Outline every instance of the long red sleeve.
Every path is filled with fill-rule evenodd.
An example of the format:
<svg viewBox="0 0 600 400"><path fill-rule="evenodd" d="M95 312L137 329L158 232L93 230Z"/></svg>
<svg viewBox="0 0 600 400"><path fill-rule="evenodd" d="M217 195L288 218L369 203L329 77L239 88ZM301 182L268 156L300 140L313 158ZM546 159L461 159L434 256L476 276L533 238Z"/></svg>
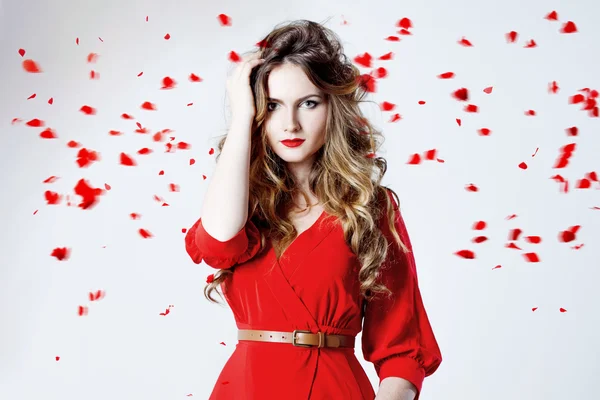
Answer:
<svg viewBox="0 0 600 400"><path fill-rule="evenodd" d="M198 264L203 261L208 265L217 269L224 269L231 268L233 265L247 261L255 255L260 250L260 234L254 223L248 220L243 228L232 238L224 242L219 241L207 233L202 226L201 218L187 231L185 239L185 249L192 259L194 263Z"/></svg>
<svg viewBox="0 0 600 400"><path fill-rule="evenodd" d="M405 254L394 241L385 219L381 227L382 231L388 238L390 245L381 276L382 281L394 294L390 300L383 293L366 305L362 337L363 355L366 361L374 363L380 382L387 377L401 377L414 384L418 392L415 400L419 399L424 378L434 373L442 362L442 356L426 313L418 285L418 280L412 248L405 224L395 201L389 193L395 207L395 226L402 241L411 251Z"/></svg>

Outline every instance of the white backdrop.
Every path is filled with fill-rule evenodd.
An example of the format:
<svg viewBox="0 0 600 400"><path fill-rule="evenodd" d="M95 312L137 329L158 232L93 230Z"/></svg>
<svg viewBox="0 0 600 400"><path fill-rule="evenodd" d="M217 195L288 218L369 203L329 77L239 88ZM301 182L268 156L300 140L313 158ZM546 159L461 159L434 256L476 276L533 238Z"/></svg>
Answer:
<svg viewBox="0 0 600 400"><path fill-rule="evenodd" d="M591 179L587 190L576 183L600 170L600 120L571 99L580 93L589 105L600 86L598 49L600 6L594 1L369 1L145 1L5 0L0 7L1 250L0 255L0 399L206 399L236 342L236 328L230 308L209 304L201 294L207 276L215 271L204 264L194 265L184 250L184 232L199 217L202 199L215 164L217 138L228 126L225 83L232 51L246 53L279 22L301 18L324 22L339 34L350 59L369 53L373 57L371 66L356 64L365 75L386 68L363 111L387 137L379 153L389 161L384 183L397 191L414 248L421 292L444 359L439 370L425 381L421 400L590 399L598 397L600 298L596 284L600 278L600 183ZM74 189L80 179L104 191L93 208L82 209ZM75 160L81 148L97 152L100 158L81 169ZM408 160L433 148L442 162L431 160L409 165ZM556 168L563 146L576 144L566 166ZM360 345L355 350L375 388L378 382L373 366L363 361ZM399 34L398 20L411 19L410 35ZM23 61L34 60L42 72L26 72ZM470 99L460 102L452 93L466 87ZM62 262L50 253L61 247L70 249ZM131 155L137 166L121 165L120 153ZM47 204L46 190L62 196L57 204ZM560 241L561 231L577 231L570 242ZM176 82L172 90L161 90L165 76ZM577 32L560 33L567 21L574 22ZM474 251L474 260L456 255L460 250ZM168 128L161 143L153 140L153 134ZM57 138L45 139L39 135L49 127ZM231 17L231 26L220 24L219 13ZM528 262L524 254L536 252L540 262ZM477 113L464 111L469 103L479 107ZM513 43L506 39L511 30L519 33ZM450 80L438 77L447 71L456 74ZM568 182L568 190L555 178L557 174ZM481 231L473 228L479 220L487 224ZM154 103L156 110L143 109L144 102ZM95 115L81 111L83 106L93 107ZM152 236L144 239L138 229L146 229ZM153 150L147 155L137 154L142 147ZM558 20L545 18L555 9ZM44 126L27 126L38 118ZM138 134L136 122L148 132ZM386 112L384 102L396 105ZM566 130L578 127L575 137ZM523 232L511 238L514 228ZM472 46L459 44L464 37ZM489 240L475 243L478 236Z"/></svg>

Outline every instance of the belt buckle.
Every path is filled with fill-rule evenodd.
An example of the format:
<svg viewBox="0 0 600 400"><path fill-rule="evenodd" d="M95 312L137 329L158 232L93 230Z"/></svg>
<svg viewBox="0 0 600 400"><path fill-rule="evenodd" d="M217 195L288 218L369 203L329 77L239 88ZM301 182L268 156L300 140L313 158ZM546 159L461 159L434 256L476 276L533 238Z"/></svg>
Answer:
<svg viewBox="0 0 600 400"><path fill-rule="evenodd" d="M307 330L294 330L292 333L292 342L293 346L300 347L308 347L306 348L314 347L314 345L308 344L300 344L296 342L296 333L303 333L312 334L312 332ZM319 345L316 346L318 347L325 347L324 333L320 332L318 332L319 338Z"/></svg>

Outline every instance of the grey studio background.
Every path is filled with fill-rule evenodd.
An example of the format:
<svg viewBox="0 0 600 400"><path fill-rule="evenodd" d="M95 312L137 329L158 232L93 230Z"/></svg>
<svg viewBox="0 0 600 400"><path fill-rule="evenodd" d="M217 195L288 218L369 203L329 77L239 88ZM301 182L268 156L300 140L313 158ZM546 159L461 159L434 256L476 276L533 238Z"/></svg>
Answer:
<svg viewBox="0 0 600 400"><path fill-rule="evenodd" d="M600 171L600 120L569 100L583 89L600 90L598 47L600 6L594 1L310 1L137 1L11 0L0 2L0 159L1 175L0 306L0 399L206 399L238 339L230 308L209 304L201 293L208 275L214 272L207 264L194 265L185 252L182 230L195 223L216 159L210 152L229 124L225 83L230 66L229 52L245 53L279 22L303 18L325 23L340 35L349 58L372 54L372 67L358 66L365 75L383 67L387 72L364 106L365 113L387 137L379 154L387 158L388 170L383 183L397 191L414 249L423 299L443 355L442 367L425 381L421 400L599 399L599 293L600 183L591 180L589 189L576 189L577 181ZM106 191L92 209L82 210L74 189L80 179ZM162 130L191 147L166 152L165 142L153 142L152 135ZM82 169L75 160L81 147L96 151L101 159ZM566 168L554 168L563 146L577 144ZM440 160L408 165L411 156L433 149ZM379 382L372 365L364 362L359 345L355 350L375 388ZM412 20L411 35L397 35L402 17ZM44 72L26 73L22 62L32 58ZM451 93L463 87L469 90L468 102L456 101ZM64 246L70 249L69 258L60 262L51 252ZM47 205L46 190L64 195L59 204ZM118 161L121 151L133 157L138 166L124 166ZM571 242L559 241L561 232L580 226ZM160 90L164 76L177 81L173 90ZM575 24L578 32L560 33L567 20ZM58 138L42 139L39 134L50 126ZM454 253L464 249L474 251L475 259L466 259ZM527 262L523 254L535 251L541 262ZM219 13L231 17L231 27L219 24ZM378 107L386 100L397 107L390 112ZM80 111L85 104L98 110L94 116ZM26 126L33 118L46 122L44 127ZM146 100L156 105L156 112L140 108ZM518 240L510 241L513 228L523 230ZM464 112L466 104L478 105L478 113ZM519 35L513 44L505 36L513 30ZM488 223L484 230L472 229L479 220ZM454 79L438 79L444 72L455 72ZM565 193L556 174L569 182ZM146 229L153 236L143 239L138 229ZM136 134L136 121L149 131ZM474 45L468 48L458 43L464 37ZM482 127L492 130L487 137L477 133ZM569 127L578 127L578 135L569 136ZM556 10L558 21L544 18ZM79 148L68 147L69 140L81 143ZM540 236L541 243L532 243L529 236ZM392 60L377 59L391 51ZM190 82L191 72L203 81ZM136 153L146 146L152 154ZM393 34L401 41L384 40ZM526 48L531 39L538 47ZM555 81L558 91L548 91Z"/></svg>

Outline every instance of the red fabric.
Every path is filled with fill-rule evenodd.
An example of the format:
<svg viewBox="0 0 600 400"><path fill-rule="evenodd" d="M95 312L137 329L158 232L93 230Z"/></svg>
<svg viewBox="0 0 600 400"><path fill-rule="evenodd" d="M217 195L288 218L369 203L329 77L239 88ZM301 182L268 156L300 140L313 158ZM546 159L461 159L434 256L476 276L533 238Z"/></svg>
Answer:
<svg viewBox="0 0 600 400"><path fill-rule="evenodd" d="M434 373L443 360L426 313L420 293L413 253L405 254L395 242L384 217L378 225L388 240L389 248L380 279L395 295L389 299L379 293L377 298L364 306L364 299L359 294L358 261L345 243L341 226L334 217L323 212L315 224L299 235L278 261L270 244L259 255L260 243L258 228L250 221L231 239L222 243L207 234L199 219L190 229L185 237L186 250L195 263L204 262L215 269L232 268L233 275L224 292L239 329L255 329L291 332L296 329L355 336L362 330L362 349L365 360L374 364L380 382L387 377L401 377L414 384L420 395L424 378ZM374 400L375 392L355 353L354 348L304 348L282 343L239 341L220 374L209 400L267 400L271 399L308 400ZM395 207L395 226L403 242L412 250L406 228L397 205L389 192Z"/></svg>

